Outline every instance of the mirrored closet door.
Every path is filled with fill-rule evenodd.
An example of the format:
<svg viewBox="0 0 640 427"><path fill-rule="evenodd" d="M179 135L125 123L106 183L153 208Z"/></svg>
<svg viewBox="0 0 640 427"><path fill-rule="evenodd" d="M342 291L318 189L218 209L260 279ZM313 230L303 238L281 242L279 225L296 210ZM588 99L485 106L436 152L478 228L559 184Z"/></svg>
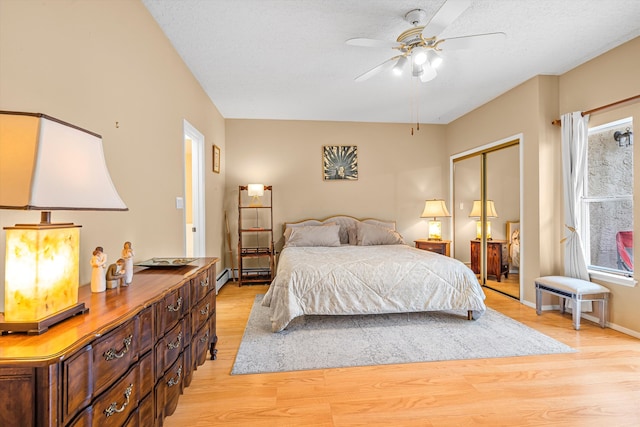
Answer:
<svg viewBox="0 0 640 427"><path fill-rule="evenodd" d="M520 168L519 139L480 148L457 157L452 157L453 227L453 256L467 265L476 273L482 285L517 299L520 299L520 236Z"/></svg>

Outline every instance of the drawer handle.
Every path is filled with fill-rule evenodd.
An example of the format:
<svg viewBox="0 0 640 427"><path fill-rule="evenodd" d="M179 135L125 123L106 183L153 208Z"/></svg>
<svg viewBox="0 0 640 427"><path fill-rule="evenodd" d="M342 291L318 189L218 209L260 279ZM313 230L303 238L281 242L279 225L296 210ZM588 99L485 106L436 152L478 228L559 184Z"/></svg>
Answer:
<svg viewBox="0 0 640 427"><path fill-rule="evenodd" d="M167 307L168 311L173 312L179 311L182 305L183 298L181 297L179 297L176 305L168 305Z"/></svg>
<svg viewBox="0 0 640 427"><path fill-rule="evenodd" d="M118 409L118 402L112 402L108 408L103 411L107 418L115 414L115 413L119 413L123 412L129 403L131 394L132 394L133 384L130 384L124 392L124 396L126 400Z"/></svg>
<svg viewBox="0 0 640 427"><path fill-rule="evenodd" d="M200 286L203 287L208 287L209 285L209 278L208 276L205 280L201 280L200 282Z"/></svg>
<svg viewBox="0 0 640 427"><path fill-rule="evenodd" d="M178 348L180 345L182 337L182 332L180 331L174 343L168 343L167 346L169 350L172 350Z"/></svg>
<svg viewBox="0 0 640 427"><path fill-rule="evenodd" d="M200 314L203 316L207 316L209 313L210 304L208 303L207 303L205 308L204 308L200 310Z"/></svg>
<svg viewBox="0 0 640 427"><path fill-rule="evenodd" d="M205 335L206 336L201 337L199 341L201 342L199 343L204 343L208 341L209 339L209 331L207 331Z"/></svg>
<svg viewBox="0 0 640 427"><path fill-rule="evenodd" d="M111 348L103 353L103 356L106 361L110 361L114 359L119 359L123 357L128 351L132 342L132 335L130 335L123 340L124 348L119 353L115 348Z"/></svg>
<svg viewBox="0 0 640 427"><path fill-rule="evenodd" d="M181 365L178 370L176 374L176 377L169 379L167 382L168 387L171 387L180 383L181 374L182 370L182 365Z"/></svg>

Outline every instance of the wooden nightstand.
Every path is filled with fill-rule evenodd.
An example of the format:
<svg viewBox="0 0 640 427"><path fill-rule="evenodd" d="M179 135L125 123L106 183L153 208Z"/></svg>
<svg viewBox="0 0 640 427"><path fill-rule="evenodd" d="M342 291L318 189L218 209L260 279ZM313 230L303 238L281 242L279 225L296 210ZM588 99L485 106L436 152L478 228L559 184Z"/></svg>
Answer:
<svg viewBox="0 0 640 427"><path fill-rule="evenodd" d="M487 268L486 272L487 276L495 276L500 283L502 275L508 278L509 269L508 266L508 255L507 242L502 240L492 240L487 242ZM471 240L471 268L475 274L480 274L480 240Z"/></svg>
<svg viewBox="0 0 640 427"><path fill-rule="evenodd" d="M446 256L450 256L450 241L446 240L440 240L440 241L424 239L415 240L415 247L419 249L425 250L441 254Z"/></svg>

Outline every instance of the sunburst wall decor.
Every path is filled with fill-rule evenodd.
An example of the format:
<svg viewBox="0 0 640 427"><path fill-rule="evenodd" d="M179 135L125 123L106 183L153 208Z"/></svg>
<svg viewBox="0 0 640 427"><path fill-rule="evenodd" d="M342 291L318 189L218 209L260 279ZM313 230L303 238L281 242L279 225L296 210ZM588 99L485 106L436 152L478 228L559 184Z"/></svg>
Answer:
<svg viewBox="0 0 640 427"><path fill-rule="evenodd" d="M323 180L358 180L357 146L323 146L322 154L323 164Z"/></svg>

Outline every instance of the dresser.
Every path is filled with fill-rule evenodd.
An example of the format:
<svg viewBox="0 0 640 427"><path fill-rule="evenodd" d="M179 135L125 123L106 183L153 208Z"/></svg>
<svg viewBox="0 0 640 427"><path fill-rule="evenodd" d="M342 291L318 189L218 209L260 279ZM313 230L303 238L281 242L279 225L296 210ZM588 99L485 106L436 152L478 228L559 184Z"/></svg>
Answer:
<svg viewBox="0 0 640 427"><path fill-rule="evenodd" d="M498 240L487 241L487 276L495 276L497 281L501 282L502 275L508 278L509 267L508 262L508 246L506 241ZM471 268L475 274L480 274L480 254L481 240L471 240Z"/></svg>
<svg viewBox="0 0 640 427"><path fill-rule="evenodd" d="M132 285L91 294L90 286L81 286L78 299L91 309L87 314L78 315L50 328L41 335L12 334L0 336L0 426L162 426L164 418L173 414L183 389L189 386L194 372L209 357L216 359L216 311L215 266L218 258L200 258L186 266L148 269L136 267Z"/></svg>
<svg viewBox="0 0 640 427"><path fill-rule="evenodd" d="M437 240L419 239L414 241L416 248L433 252L441 254L446 256L450 256L450 241L446 240Z"/></svg>

